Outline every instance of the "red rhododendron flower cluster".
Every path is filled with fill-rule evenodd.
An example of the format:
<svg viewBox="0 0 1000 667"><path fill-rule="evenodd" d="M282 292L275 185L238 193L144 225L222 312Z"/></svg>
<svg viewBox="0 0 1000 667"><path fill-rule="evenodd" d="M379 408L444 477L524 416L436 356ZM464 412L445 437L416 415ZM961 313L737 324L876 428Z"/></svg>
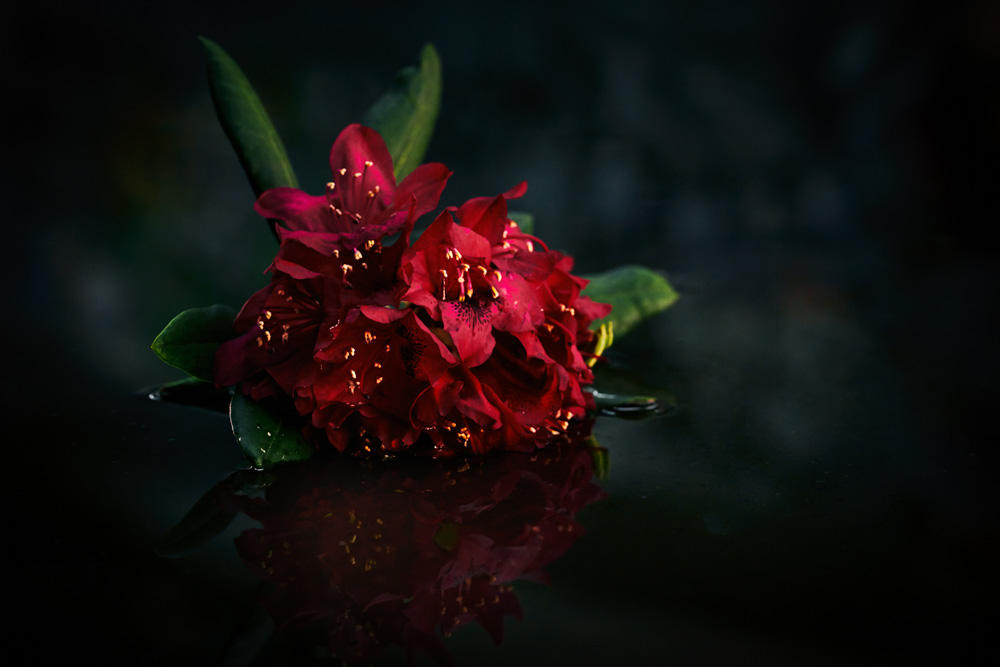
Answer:
<svg viewBox="0 0 1000 667"><path fill-rule="evenodd" d="M425 437L436 456L472 451L533 449L562 434L594 404L582 387L593 379L585 357L595 338L588 326L611 309L580 294L587 281L571 275L572 260L522 231L507 215L507 200L523 195L525 184L496 197L477 198L445 210L414 240L415 220L436 208L450 172L443 164L424 164L396 185L390 156L380 136L370 128L351 124L336 139L330 157L333 179L319 197L289 187L264 191L255 207L260 214L276 221L281 246L270 268L272 282L248 300L233 324L238 336L219 347L214 378L219 386L237 385L254 398L286 394L336 448L391 452L408 449Z"/></svg>
<svg viewBox="0 0 1000 667"><path fill-rule="evenodd" d="M578 511L605 495L593 481L591 455L578 438L530 454L510 452L472 460L426 461L422 464L372 466L369 462L338 458L319 466L297 466L279 470L264 496L252 498L232 493L224 482L217 489L222 507L260 521L262 527L245 530L235 542L250 572L276 586L264 603L278 628L293 631L318 621L326 624L326 642L337 659L345 663L370 662L388 645L403 646L413 659L414 650L423 650L443 666L453 663L439 637L475 621L484 627L497 645L502 640L505 616L521 617L520 605L509 583L522 579L546 582L544 567L563 554L585 532L575 518Z"/></svg>

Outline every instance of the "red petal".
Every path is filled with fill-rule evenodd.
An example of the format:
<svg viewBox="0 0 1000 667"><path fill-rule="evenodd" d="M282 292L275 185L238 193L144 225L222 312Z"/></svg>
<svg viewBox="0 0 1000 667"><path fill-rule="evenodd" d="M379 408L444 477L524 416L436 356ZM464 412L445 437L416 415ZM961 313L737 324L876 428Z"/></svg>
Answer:
<svg viewBox="0 0 1000 667"><path fill-rule="evenodd" d="M504 196L498 196L493 198L483 197L472 199L461 206L456 212L456 216L462 226L473 230L488 240L491 246L498 246L502 243L504 230L507 225L507 205Z"/></svg>
<svg viewBox="0 0 1000 667"><path fill-rule="evenodd" d="M333 221L325 196L312 196L298 189L284 187L268 190L261 194L254 207L257 212L265 218L282 220L289 230L328 231Z"/></svg>
<svg viewBox="0 0 1000 667"><path fill-rule="evenodd" d="M512 188L506 192L502 196L506 199L514 199L522 197L525 193L527 189L527 185L526 181L522 181L522 182Z"/></svg>
<svg viewBox="0 0 1000 667"><path fill-rule="evenodd" d="M415 201L413 216L415 218L433 210L437 207L440 196L452 172L444 165L440 163L428 163L419 166L399 184L395 194L393 208L399 210L406 209Z"/></svg>
<svg viewBox="0 0 1000 667"><path fill-rule="evenodd" d="M396 189L391 156L381 136L373 129L353 123L343 130L335 141L330 153L330 164L336 186L334 194L340 198L344 209L353 213L362 213L366 209L368 191L374 192L377 185L378 191L374 198L383 210L391 205Z"/></svg>

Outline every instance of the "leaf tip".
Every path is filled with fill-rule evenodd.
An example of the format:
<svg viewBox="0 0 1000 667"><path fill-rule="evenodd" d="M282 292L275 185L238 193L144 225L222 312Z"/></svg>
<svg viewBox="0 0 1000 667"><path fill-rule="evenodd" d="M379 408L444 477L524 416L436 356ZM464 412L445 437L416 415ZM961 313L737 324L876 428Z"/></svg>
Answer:
<svg viewBox="0 0 1000 667"><path fill-rule="evenodd" d="M427 63L439 66L440 64L440 56L433 43L429 42L423 46L420 55L421 63Z"/></svg>
<svg viewBox="0 0 1000 667"><path fill-rule="evenodd" d="M205 51L210 53L214 51L218 51L222 49L216 42L202 35L197 35L196 38L201 44Z"/></svg>

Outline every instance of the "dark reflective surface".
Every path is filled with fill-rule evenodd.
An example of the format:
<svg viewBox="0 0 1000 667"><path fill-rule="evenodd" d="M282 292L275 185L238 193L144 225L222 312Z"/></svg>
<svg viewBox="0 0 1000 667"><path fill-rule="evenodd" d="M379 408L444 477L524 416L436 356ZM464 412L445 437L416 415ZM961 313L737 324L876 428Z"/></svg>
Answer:
<svg viewBox="0 0 1000 667"><path fill-rule="evenodd" d="M46 15L15 14L6 47L28 49L10 60L8 199L3 401L9 461L6 551L16 664L60 664L92 657L116 664L303 664L320 661L299 641L269 643L258 580L241 560L233 540L258 525L245 517L185 559L162 559L153 547L203 493L243 465L225 416L151 400L140 389L178 378L147 347L164 323L183 308L219 302L237 306L259 285L274 242L250 208L251 190L213 117L195 36L202 32L227 48L253 78L287 141L302 183L324 182L331 140L380 94L390 76L433 39L445 67L445 103L430 155L455 171L444 202L500 192L525 178L539 236L577 257L581 273L634 262L668 270L682 297L675 307L611 347L597 387L622 395L657 395L676 409L654 420L598 419L594 434L611 455L604 499L576 516L587 533L547 569L552 584L513 583L523 619L506 618L500 647L475 622L457 629L446 645L458 664L897 664L928 656L969 663L993 636L988 604L994 598L996 345L997 249L985 232L995 215L997 79L996 11L990 3L955 4L922 13L892 2L830 5L721 1L702 3L581 4L573 8L405 4L256 7L46 5ZM389 647L378 664L405 663L403 649Z"/></svg>
<svg viewBox="0 0 1000 667"><path fill-rule="evenodd" d="M505 616L521 617L521 608L510 585L517 580L548 581L543 568L560 556L584 533L575 514L603 494L593 482L590 453L582 440L555 444L536 454L502 454L469 460L431 461L361 461L342 457L285 467L263 475L269 478L262 498L243 495L246 479L218 485L216 501L222 509L237 510L263 524L240 534L235 544L249 572L274 586L263 601L276 626L287 635L278 640L289 644L291 632L319 621L326 633L326 641L316 648L301 640L302 651L328 649L339 661L372 662L387 645L401 646L409 655L422 651L441 664L453 664L440 636L448 637L468 623L479 623L497 645L503 640Z"/></svg>

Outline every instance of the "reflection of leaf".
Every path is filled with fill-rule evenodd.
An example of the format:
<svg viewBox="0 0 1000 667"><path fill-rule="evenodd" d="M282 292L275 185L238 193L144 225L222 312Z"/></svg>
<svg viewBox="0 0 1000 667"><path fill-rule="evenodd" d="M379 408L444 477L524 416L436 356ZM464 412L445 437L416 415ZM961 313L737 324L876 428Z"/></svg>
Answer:
<svg viewBox="0 0 1000 667"><path fill-rule="evenodd" d="M216 111L225 132L233 146L246 173L254 192L258 196L265 190L277 187L297 187L298 183L282 142L259 98L244 74L232 58L216 43L203 37L199 37L206 53L210 89Z"/></svg>
<svg viewBox="0 0 1000 667"><path fill-rule="evenodd" d="M610 455L608 450L601 446L594 435L590 435L585 442L586 447L589 449L595 476L599 479L607 479L610 469Z"/></svg>
<svg viewBox="0 0 1000 667"><path fill-rule="evenodd" d="M458 524L450 521L443 521L439 526L433 537L434 542L441 548L446 551L453 551L458 544L460 536Z"/></svg>
<svg viewBox="0 0 1000 667"><path fill-rule="evenodd" d="M678 298L678 294L662 275L650 269L634 265L630 265L617 268L598 275L583 276L592 282L585 288L584 294L597 302L611 304L614 308L608 316L594 322L591 328L597 328L604 322L612 322L615 336L622 336L644 319L671 306Z"/></svg>
<svg viewBox="0 0 1000 667"><path fill-rule="evenodd" d="M160 358L167 363L180 369L201 380L212 381L215 352L220 344L233 337L232 325L236 314L232 308L222 305L215 305L210 307L189 309L181 313L171 320L164 329L154 340L151 347Z"/></svg>
<svg viewBox="0 0 1000 667"><path fill-rule="evenodd" d="M230 408L230 418L233 431L244 453L256 468L266 470L284 462L301 461L309 459L314 453L314 447L305 440L292 417L281 413L273 404L253 401L238 393L233 396Z"/></svg>
<svg viewBox="0 0 1000 667"><path fill-rule="evenodd" d="M219 506L217 489L213 487L197 501L179 523L172 527L154 548L159 555L169 557L181 557L191 553L227 527L235 516L237 512L224 510Z"/></svg>
<svg viewBox="0 0 1000 667"><path fill-rule="evenodd" d="M526 234L533 235L534 233L534 216L530 213L508 211L508 218L514 221L522 232Z"/></svg>
<svg viewBox="0 0 1000 667"><path fill-rule="evenodd" d="M385 142L393 160L395 177L398 183L421 163L431 139L439 110L442 82L440 62L437 52L431 44L427 44L421 52L419 66L405 68L398 73L392 86L372 107L365 116L363 123L379 132Z"/></svg>
<svg viewBox="0 0 1000 667"><path fill-rule="evenodd" d="M600 414L630 419L641 419L661 415L670 411L674 407L658 400L654 397L646 396L626 396L602 393L597 391L592 391L597 409Z"/></svg>
<svg viewBox="0 0 1000 667"><path fill-rule="evenodd" d="M223 508L219 501L219 493L217 485L203 495L177 524L171 528L157 544L155 550L159 555L167 557L180 557L190 554L213 537L221 533L231 522L238 512ZM241 495L254 495L275 481L271 474L248 470L241 470L233 473L223 482L234 493Z"/></svg>

